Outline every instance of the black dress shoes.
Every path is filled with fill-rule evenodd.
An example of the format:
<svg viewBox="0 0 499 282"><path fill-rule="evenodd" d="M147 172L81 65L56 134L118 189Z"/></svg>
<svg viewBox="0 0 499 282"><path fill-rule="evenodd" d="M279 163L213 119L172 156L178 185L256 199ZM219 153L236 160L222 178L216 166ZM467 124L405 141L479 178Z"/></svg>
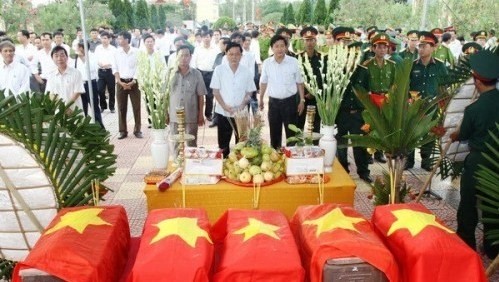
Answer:
<svg viewBox="0 0 499 282"><path fill-rule="evenodd" d="M374 182L373 181L370 175L359 175L360 179L361 179L366 182L370 184L370 183Z"/></svg>
<svg viewBox="0 0 499 282"><path fill-rule="evenodd" d="M142 132L135 132L134 134L136 138L143 138L143 136Z"/></svg>
<svg viewBox="0 0 499 282"><path fill-rule="evenodd" d="M375 154L374 158L377 162L382 163L386 163L387 161L384 155L380 153L381 154Z"/></svg>
<svg viewBox="0 0 499 282"><path fill-rule="evenodd" d="M119 137L117 138L120 140L126 138L127 138L127 134L125 133L120 133Z"/></svg>

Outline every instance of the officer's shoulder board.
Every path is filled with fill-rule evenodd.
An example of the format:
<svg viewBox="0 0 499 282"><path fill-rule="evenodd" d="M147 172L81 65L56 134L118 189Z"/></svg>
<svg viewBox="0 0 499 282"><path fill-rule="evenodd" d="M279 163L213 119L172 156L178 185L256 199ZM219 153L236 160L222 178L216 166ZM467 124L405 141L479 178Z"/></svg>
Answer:
<svg viewBox="0 0 499 282"><path fill-rule="evenodd" d="M386 59L386 61L392 63L392 64L396 64L396 62L390 59Z"/></svg>
<svg viewBox="0 0 499 282"><path fill-rule="evenodd" d="M370 46L369 46L363 50L363 52L367 52L370 51Z"/></svg>
<svg viewBox="0 0 499 282"><path fill-rule="evenodd" d="M445 49L449 49L450 51L450 48L442 44L439 46L441 46Z"/></svg>
<svg viewBox="0 0 499 282"><path fill-rule="evenodd" d="M404 49L401 49L399 53L402 53L406 51L406 48L402 48Z"/></svg>
<svg viewBox="0 0 499 282"><path fill-rule="evenodd" d="M438 58L433 57L435 58L433 59L444 64L445 62L442 60Z"/></svg>
<svg viewBox="0 0 499 282"><path fill-rule="evenodd" d="M358 66L362 68L367 70L368 68L362 64L358 64Z"/></svg>
<svg viewBox="0 0 499 282"><path fill-rule="evenodd" d="M362 66L367 68L367 66L373 59L374 58L370 58L361 63Z"/></svg>

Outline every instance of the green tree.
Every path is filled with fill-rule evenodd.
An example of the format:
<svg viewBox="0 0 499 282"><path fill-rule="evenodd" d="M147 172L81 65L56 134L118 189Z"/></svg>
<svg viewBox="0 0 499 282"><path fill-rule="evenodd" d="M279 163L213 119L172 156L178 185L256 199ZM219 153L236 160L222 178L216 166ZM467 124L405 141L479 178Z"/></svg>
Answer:
<svg viewBox="0 0 499 282"><path fill-rule="evenodd" d="M180 26L182 23L182 15L181 15L183 7L179 4L167 4L163 5L165 13L166 20L164 24L164 25L172 27L175 26Z"/></svg>
<svg viewBox="0 0 499 282"><path fill-rule="evenodd" d="M296 18L298 24L310 24L312 19L312 5L310 1L311 0L304 0L301 5Z"/></svg>
<svg viewBox="0 0 499 282"><path fill-rule="evenodd" d="M160 26L161 29L165 28L166 21L166 17L165 10L163 5L160 5L158 9L158 19Z"/></svg>
<svg viewBox="0 0 499 282"><path fill-rule="evenodd" d="M288 11L286 6L283 11L282 18L281 16L280 22L284 24L288 24L288 17L287 13Z"/></svg>
<svg viewBox="0 0 499 282"><path fill-rule="evenodd" d="M124 0L123 3L123 9L125 25L123 26L123 30L129 29L133 27L134 27L134 11L131 2L128 0Z"/></svg>
<svg viewBox="0 0 499 282"><path fill-rule="evenodd" d="M295 13L293 7L294 6L290 3L289 2L287 9L288 22L294 24L296 23L295 18Z"/></svg>
<svg viewBox="0 0 499 282"><path fill-rule="evenodd" d="M142 29L151 27L149 12L147 4L148 3L144 0L138 0L136 3L135 7L134 16L134 27Z"/></svg>
<svg viewBox="0 0 499 282"><path fill-rule="evenodd" d="M327 25L329 23L333 23L334 22L334 18L333 15L335 11L339 6L339 0L330 0L329 3L327 17L326 19L327 23L324 23Z"/></svg>
<svg viewBox="0 0 499 282"><path fill-rule="evenodd" d="M6 28L6 32L9 34L15 33L19 30L23 29L27 29L28 26L32 17L32 6L30 2L25 0L20 1L3 1L0 5L1 11L9 11L7 12L0 12L0 22L2 17Z"/></svg>
<svg viewBox="0 0 499 282"><path fill-rule="evenodd" d="M314 11L314 16L312 22L312 23L317 24L322 24L326 21L327 17L327 12L326 7L325 0L318 0L316 3L316 5Z"/></svg>
<svg viewBox="0 0 499 282"><path fill-rule="evenodd" d="M237 26L235 21L230 17L221 17L213 24L212 28L215 29L225 28L232 29L236 27Z"/></svg>
<svg viewBox="0 0 499 282"><path fill-rule="evenodd" d="M276 22L279 22L283 13L283 12L285 5L282 1L276 0L268 0L266 1L261 1L258 5L257 7L259 11L259 15L261 16L262 22L268 22L268 18ZM268 15L273 14L270 16Z"/></svg>
<svg viewBox="0 0 499 282"><path fill-rule="evenodd" d="M158 11L155 5L151 5L150 8L150 9L151 27L156 30L157 29L161 28L160 21L159 23Z"/></svg>

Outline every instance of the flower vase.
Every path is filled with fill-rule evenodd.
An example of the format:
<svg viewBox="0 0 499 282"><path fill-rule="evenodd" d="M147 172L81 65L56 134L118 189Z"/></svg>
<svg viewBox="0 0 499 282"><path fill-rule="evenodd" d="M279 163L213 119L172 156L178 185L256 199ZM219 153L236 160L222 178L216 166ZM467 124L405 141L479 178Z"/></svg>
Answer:
<svg viewBox="0 0 499 282"><path fill-rule="evenodd" d="M169 155L170 151L168 139L168 129L167 128L163 129L153 129L152 132L153 140L151 144L151 153L153 161L154 168L161 170L166 170L168 166L169 160Z"/></svg>
<svg viewBox="0 0 499 282"><path fill-rule="evenodd" d="M324 150L324 172L328 173L332 172L332 168L334 160L336 155L337 147L337 141L334 136L334 126L321 125L321 132L322 136L319 140L319 147Z"/></svg>

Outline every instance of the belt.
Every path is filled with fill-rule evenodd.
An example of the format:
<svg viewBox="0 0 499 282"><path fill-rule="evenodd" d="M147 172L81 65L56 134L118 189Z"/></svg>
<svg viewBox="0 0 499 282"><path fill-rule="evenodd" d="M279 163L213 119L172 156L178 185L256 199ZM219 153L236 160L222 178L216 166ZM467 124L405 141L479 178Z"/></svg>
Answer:
<svg viewBox="0 0 499 282"><path fill-rule="evenodd" d="M120 81L127 83L132 81L134 79L132 78L120 78Z"/></svg>
<svg viewBox="0 0 499 282"><path fill-rule="evenodd" d="M205 73L213 73L213 71L205 71L198 69L200 72L204 74Z"/></svg>
<svg viewBox="0 0 499 282"><path fill-rule="evenodd" d="M291 96L284 98L279 98L269 97L269 100L276 102L282 102L293 99L296 99L296 95L291 95Z"/></svg>
<svg viewBox="0 0 499 282"><path fill-rule="evenodd" d="M109 71L113 69L109 68L100 68L97 70L102 71Z"/></svg>

